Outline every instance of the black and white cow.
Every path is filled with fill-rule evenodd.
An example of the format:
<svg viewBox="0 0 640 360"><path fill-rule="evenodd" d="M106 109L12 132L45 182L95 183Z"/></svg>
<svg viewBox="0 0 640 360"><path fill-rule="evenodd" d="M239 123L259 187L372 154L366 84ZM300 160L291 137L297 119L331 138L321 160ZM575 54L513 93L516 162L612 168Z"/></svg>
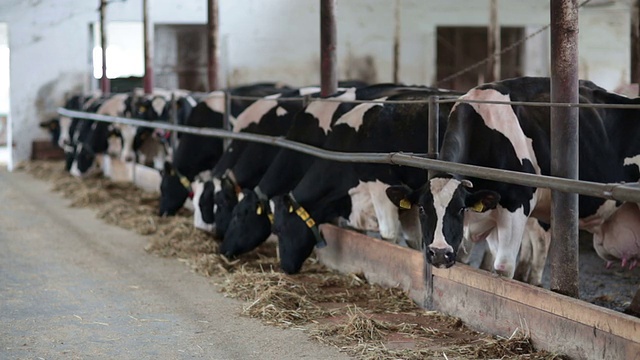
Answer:
<svg viewBox="0 0 640 360"><path fill-rule="evenodd" d="M71 118L64 116L57 117L40 123L40 127L47 130L50 134L52 143L64 150L65 158L65 170L70 171L72 163L75 157L75 142L79 135L76 129L79 129L83 121L75 118ZM68 98L63 106L66 110L96 112L101 102L101 94L97 93L92 95L87 95L77 94Z"/></svg>
<svg viewBox="0 0 640 360"><path fill-rule="evenodd" d="M419 188L426 180L426 170L382 164L358 164L317 159L289 195L274 197L274 233L278 236L281 267L283 271L290 274L298 272L316 244L322 245L323 240L316 225L340 218L348 219L349 225L362 230L377 229L383 238L395 242L405 239L410 245L417 246L420 236L416 210L401 211L386 198L385 190L388 186L402 184L411 188ZM425 88L420 90L412 90L388 97L382 97L378 100L407 101L423 100L425 102L389 103L372 103L360 104L339 118L334 125L324 145L324 149L347 152L404 152L427 153L428 105L425 101L432 95L453 95L453 93L432 88ZM440 127L443 131L449 108L446 104L441 104L439 117Z"/></svg>
<svg viewBox="0 0 640 360"><path fill-rule="evenodd" d="M241 189L255 187L278 152L278 147L261 143L241 141L233 141L213 169L213 180L203 188L204 193L198 200L201 206L202 223L212 219L215 224L215 233L217 237L223 237L230 223L233 209L238 202L238 196L241 196ZM303 96L319 93L319 87L306 87L268 96L254 103L238 116L237 120L234 124L233 132L247 132L272 136L282 136L286 135L293 122L295 116L303 107ZM213 193L213 208L209 208L211 204L210 194ZM200 220L195 217L196 226L201 226ZM281 98L286 100L277 100Z"/></svg>
<svg viewBox="0 0 640 360"><path fill-rule="evenodd" d="M494 269L503 276L513 277L520 245L530 215L549 224L550 212L550 190L440 173L430 178L428 183L415 192L401 187L393 187L387 190L388 197L397 204L404 200L417 205L423 211L422 224L424 247L427 261L437 267L451 267L456 261L455 251L463 238L463 225L468 226L468 236L475 241L486 240L494 257ZM457 103L452 110L440 153L440 160L546 175L550 173L550 110L545 107L472 103ZM581 180L608 183L638 180L638 166L631 161L640 151L640 111L624 109L593 109L581 108L579 112L579 176ZM548 78L523 77L477 86L460 99L476 100L550 102L550 82ZM580 195L579 206L580 227L593 233L616 236L604 225L619 207L614 201ZM640 99L631 99L610 93L588 81L580 81L580 103L609 104L640 104ZM627 260L637 259L639 250L626 255ZM538 244L537 249L544 249L545 244ZM630 218L625 216L616 219L620 221Z"/></svg>
<svg viewBox="0 0 640 360"><path fill-rule="evenodd" d="M269 200L277 195L283 195L292 190L313 163L315 158L308 154L288 149L281 149L258 184L254 189L242 189L243 195L242 199L234 209L231 222L220 247L220 252L228 257L240 255L253 249L266 240L271 233L271 224L273 220ZM322 147L328 136L334 123L343 115L359 104L349 100L370 100L399 93L409 91L407 87L394 84L378 84L359 88L351 88L330 97L331 101L313 101L297 114L293 123L286 136L288 140L296 141L318 147Z"/></svg>
<svg viewBox="0 0 640 360"><path fill-rule="evenodd" d="M113 124L104 122L97 122L85 120L78 120L80 123L80 129L76 131L79 137L71 142L74 143L74 156L70 170L71 174L78 177L84 176L97 169L96 155L105 154L110 154L114 155L121 152L122 146L122 139L118 127ZM97 108L96 113L104 115L115 116L124 116L132 111L127 105L127 100L130 94L115 94L103 100L99 100L92 106Z"/></svg>
<svg viewBox="0 0 640 360"><path fill-rule="evenodd" d="M192 184L197 175L204 171L213 169L223 153L223 139L186 133L182 135L175 152L172 156L172 163L166 162L162 172L160 209L159 210L160 215L173 215L181 208L188 197L193 191ZM225 109L225 99L223 91L214 91L209 94L198 103L186 120L185 125L196 127L222 128ZM290 88L281 84L271 83L258 83L233 88L229 90L231 95L254 97L262 97L282 92ZM230 123L236 122L236 117L255 101L243 99L231 99ZM197 191L199 197L202 192ZM203 183L197 186L202 187Z"/></svg>
<svg viewBox="0 0 640 360"><path fill-rule="evenodd" d="M157 131L150 127L140 127L122 124L115 124L122 136L123 142L123 148L120 155L120 160L126 162L136 161L145 165L154 167L160 170L165 160L171 156L170 132ZM171 99L175 97L178 124L184 124L191 111L196 104L196 100L185 90L164 91L157 88L153 94L138 94L134 91L127 101L127 107L132 109L128 116L137 119L152 122L169 122L172 118L172 108Z"/></svg>

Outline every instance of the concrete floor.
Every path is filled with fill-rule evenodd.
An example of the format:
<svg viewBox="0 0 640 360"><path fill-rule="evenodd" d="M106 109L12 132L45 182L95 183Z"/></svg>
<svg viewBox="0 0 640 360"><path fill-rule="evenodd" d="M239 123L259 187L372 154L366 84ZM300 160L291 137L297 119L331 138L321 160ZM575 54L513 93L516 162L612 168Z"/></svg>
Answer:
<svg viewBox="0 0 640 360"><path fill-rule="evenodd" d="M137 234L100 222L92 210L68 208L66 200L48 190L51 184L39 181L24 173L10 173L0 168L0 359L298 359L347 359L336 349L310 341L302 331L263 326L259 321L240 316L242 303L225 297L217 291L212 279L199 276L174 259L159 258L148 254L143 250L146 240Z"/></svg>

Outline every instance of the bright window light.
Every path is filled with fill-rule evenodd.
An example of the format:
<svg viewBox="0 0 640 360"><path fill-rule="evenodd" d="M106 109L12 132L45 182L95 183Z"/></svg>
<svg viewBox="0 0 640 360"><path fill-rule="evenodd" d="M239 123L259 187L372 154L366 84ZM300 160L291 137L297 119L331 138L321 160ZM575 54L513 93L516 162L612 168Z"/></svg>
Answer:
<svg viewBox="0 0 640 360"><path fill-rule="evenodd" d="M107 49L106 53L107 61L107 77L112 78L134 76L143 76L144 72L143 26L142 22L115 22L107 24ZM93 50L93 71L95 79L101 78L102 74L102 67L101 46L96 46ZM99 24L94 25L94 44L100 45L100 33Z"/></svg>

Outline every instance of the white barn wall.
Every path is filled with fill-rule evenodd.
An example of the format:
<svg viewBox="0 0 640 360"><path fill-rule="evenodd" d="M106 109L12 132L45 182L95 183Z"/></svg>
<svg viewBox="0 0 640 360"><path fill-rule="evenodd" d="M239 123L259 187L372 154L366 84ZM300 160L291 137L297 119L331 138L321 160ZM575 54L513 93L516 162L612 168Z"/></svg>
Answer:
<svg viewBox="0 0 640 360"><path fill-rule="evenodd" d="M0 1L0 22L8 23L11 54L11 109L16 147L12 155L13 162L29 159L32 140L48 136L38 128L38 122L51 115L66 93L85 87L89 75L87 61L89 38L88 24L98 20L98 0L42 0L38 1ZM220 35L223 40L222 64L230 85L259 81L275 80L297 85L319 84L319 0L220 0ZM337 0L337 8L339 77L345 78L364 74L375 82L392 81L394 14L394 0ZM436 26L485 26L488 21L488 0L401 0L401 22L400 81L410 84L435 84ZM630 65L629 38L630 6L627 0L619 0L608 6L582 9L580 15L580 77L593 80L598 84L611 90L628 79ZM549 2L545 0L499 0L499 22L505 26L526 26L529 31L549 23ZM204 24L206 20L206 2L202 0L185 0L172 2L152 2L151 17L156 24ZM527 44L526 75L548 75L548 34ZM109 3L107 21L142 21L142 0Z"/></svg>

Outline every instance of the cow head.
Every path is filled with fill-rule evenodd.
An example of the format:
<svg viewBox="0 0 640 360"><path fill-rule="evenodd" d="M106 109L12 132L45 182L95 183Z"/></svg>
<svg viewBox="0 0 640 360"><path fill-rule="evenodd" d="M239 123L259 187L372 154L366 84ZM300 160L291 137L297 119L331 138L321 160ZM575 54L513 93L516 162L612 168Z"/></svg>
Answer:
<svg viewBox="0 0 640 360"><path fill-rule="evenodd" d="M163 170L161 171L160 198L160 203L159 216L174 216L182 206L191 193L190 181L184 176L178 173L169 162L165 162Z"/></svg>
<svg viewBox="0 0 640 360"><path fill-rule="evenodd" d="M49 132L51 139L53 145L59 145L59 139L61 134L60 119L58 118L53 118L46 121L40 122L39 127Z"/></svg>
<svg viewBox="0 0 640 360"><path fill-rule="evenodd" d="M213 234L215 231L213 221L213 184L210 179L206 180L201 179L196 176L196 177L191 184L191 188L193 189L193 226L197 229L205 231ZM211 199L209 206L206 206L207 198ZM201 212L204 208L208 209L206 213ZM203 219L206 217L208 222ZM209 189L205 191L206 187Z"/></svg>
<svg viewBox="0 0 640 360"><path fill-rule="evenodd" d="M418 206L420 213L420 218L423 235L423 246L427 261L437 268L447 268L453 266L456 261L456 252L462 241L464 232L464 221L465 211L485 212L496 207L500 199L500 195L496 192L487 190L471 192L472 185L470 181L457 179L449 176L431 178L428 183L419 190L414 191L403 185L390 187L385 191L390 200L400 208L408 209L414 206Z"/></svg>
<svg viewBox="0 0 640 360"><path fill-rule="evenodd" d="M89 143L81 143L77 145L73 162L70 169L70 173L74 176L78 177L82 177L88 174L92 167L95 162L96 155Z"/></svg>
<svg viewBox="0 0 640 360"><path fill-rule="evenodd" d="M233 209L238 203L238 196L241 194L240 189L232 179L232 176L225 174L222 178L214 182L215 187L214 200L214 211L216 234L223 239L231 221Z"/></svg>
<svg viewBox="0 0 640 360"><path fill-rule="evenodd" d="M265 199L260 199L254 190L244 189L243 196L233 210L232 217L220 248L220 252L228 257L237 256L252 250L264 242L271 233L271 222L273 217L269 202Z"/></svg>
<svg viewBox="0 0 640 360"><path fill-rule="evenodd" d="M193 219L195 228L201 230L211 233L215 236L213 202L214 194L214 186L212 180L209 178L206 180L197 175L192 184L193 194L193 204L194 210Z"/></svg>
<svg viewBox="0 0 640 360"><path fill-rule="evenodd" d="M281 269L288 274L294 274L299 272L304 262L311 254L316 244L316 240L311 229L296 213L296 204L289 194L283 196L278 196L273 199L274 203L274 218L273 231L278 237L280 264Z"/></svg>

